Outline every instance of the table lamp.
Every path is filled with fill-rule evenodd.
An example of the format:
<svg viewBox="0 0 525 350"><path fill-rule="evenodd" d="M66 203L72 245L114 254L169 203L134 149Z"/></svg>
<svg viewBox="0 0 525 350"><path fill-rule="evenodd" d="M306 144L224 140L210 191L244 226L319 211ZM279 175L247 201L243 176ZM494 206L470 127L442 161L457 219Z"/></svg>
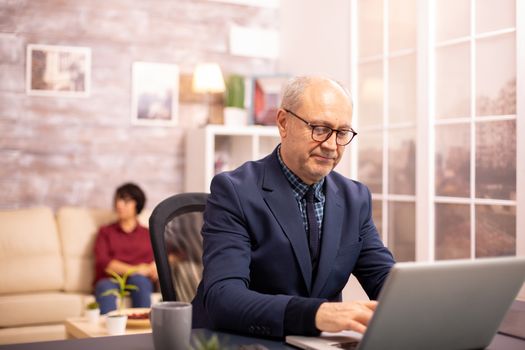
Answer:
<svg viewBox="0 0 525 350"><path fill-rule="evenodd" d="M211 108L211 93L221 93L225 91L225 85L221 69L217 63L201 63L196 66L193 75L192 86L192 90L197 93L205 93L207 98L207 108L208 106L207 114L208 122L212 121Z"/></svg>

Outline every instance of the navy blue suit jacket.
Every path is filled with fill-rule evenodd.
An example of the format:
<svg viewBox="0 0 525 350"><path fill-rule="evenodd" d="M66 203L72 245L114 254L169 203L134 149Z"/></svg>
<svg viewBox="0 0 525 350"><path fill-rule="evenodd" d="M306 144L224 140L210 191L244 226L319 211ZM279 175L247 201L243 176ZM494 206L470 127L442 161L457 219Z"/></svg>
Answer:
<svg viewBox="0 0 525 350"><path fill-rule="evenodd" d="M236 170L219 174L212 179L211 192L204 214L203 237L203 278L193 301L193 326L229 330L245 333L283 337L283 322L287 304L293 296L336 301L341 300L341 292L353 272L370 298L375 300L394 261L392 256L382 243L371 217L371 197L368 188L362 184L348 179L333 171L326 177L325 184L326 199L317 277L312 282L312 270L307 237L299 208L291 186L284 175L275 152L258 161L247 162Z"/></svg>

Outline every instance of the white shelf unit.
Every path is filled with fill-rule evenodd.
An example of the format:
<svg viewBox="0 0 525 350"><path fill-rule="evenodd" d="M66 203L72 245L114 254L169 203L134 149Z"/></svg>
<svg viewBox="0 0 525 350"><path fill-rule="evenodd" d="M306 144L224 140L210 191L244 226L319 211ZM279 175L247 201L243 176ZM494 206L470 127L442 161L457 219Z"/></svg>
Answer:
<svg viewBox="0 0 525 350"><path fill-rule="evenodd" d="M220 125L209 125L203 128L189 130L186 139L185 189L186 192L209 192L212 178L219 172L233 170L247 161L260 159L273 151L280 139L277 127L271 126L253 126L235 127Z"/></svg>

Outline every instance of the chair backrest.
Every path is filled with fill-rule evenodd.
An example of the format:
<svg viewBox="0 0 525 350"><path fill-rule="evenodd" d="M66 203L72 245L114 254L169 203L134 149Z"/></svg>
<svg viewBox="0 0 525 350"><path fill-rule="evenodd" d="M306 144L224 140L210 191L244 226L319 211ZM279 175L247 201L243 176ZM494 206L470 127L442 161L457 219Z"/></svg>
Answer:
<svg viewBox="0 0 525 350"><path fill-rule="evenodd" d="M202 241L201 230L203 221L202 216L208 196L206 193L181 193L170 197L159 203L152 212L149 223L150 235L159 277L161 292L164 301L191 301L194 296L202 275Z"/></svg>

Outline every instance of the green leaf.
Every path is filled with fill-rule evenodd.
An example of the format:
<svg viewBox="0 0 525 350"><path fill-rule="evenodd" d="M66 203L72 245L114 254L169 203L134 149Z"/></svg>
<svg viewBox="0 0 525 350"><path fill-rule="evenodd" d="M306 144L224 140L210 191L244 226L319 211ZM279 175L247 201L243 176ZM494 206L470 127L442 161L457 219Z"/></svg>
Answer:
<svg viewBox="0 0 525 350"><path fill-rule="evenodd" d="M117 302L119 310L122 310L124 305L123 301L124 297L130 295L129 290L139 290L138 286L131 284L127 284L127 278L138 270L136 269L131 269L126 271L122 276L111 270L108 270L107 273L112 276L111 280L118 284L118 288L111 289L103 293L102 292L102 296L112 295L116 296L118 300Z"/></svg>
<svg viewBox="0 0 525 350"><path fill-rule="evenodd" d="M212 337L206 340L205 338L201 337L197 337L194 341L195 347L192 349L197 350L227 350L227 347L221 346L218 336L215 334L213 334Z"/></svg>
<svg viewBox="0 0 525 350"><path fill-rule="evenodd" d="M104 296L113 295L117 297L120 297L119 290L115 289L112 289L108 290L102 293L101 296Z"/></svg>
<svg viewBox="0 0 525 350"><path fill-rule="evenodd" d="M225 103L226 106L244 108L244 97L245 93L244 84L244 77L239 75L230 75L226 80Z"/></svg>
<svg viewBox="0 0 525 350"><path fill-rule="evenodd" d="M99 308L99 304L95 301L93 301L88 304L87 305L87 309L90 310L98 309Z"/></svg>
<svg viewBox="0 0 525 350"><path fill-rule="evenodd" d="M135 285L131 284L126 284L125 289L128 290L139 290L139 287Z"/></svg>

